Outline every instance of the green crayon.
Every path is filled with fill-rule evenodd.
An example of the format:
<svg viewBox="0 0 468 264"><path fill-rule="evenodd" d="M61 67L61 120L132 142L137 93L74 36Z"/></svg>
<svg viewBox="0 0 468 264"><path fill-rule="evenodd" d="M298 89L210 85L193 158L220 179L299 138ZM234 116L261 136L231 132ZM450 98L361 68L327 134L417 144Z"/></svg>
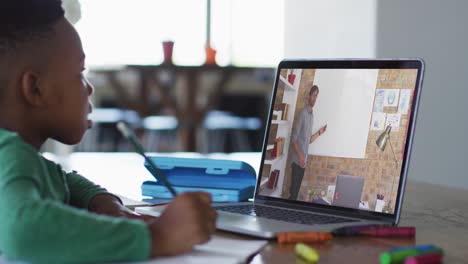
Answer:
<svg viewBox="0 0 468 264"><path fill-rule="evenodd" d="M441 248L437 248L433 249L423 250L415 248L407 248L409 249L405 249L392 252L385 252L380 255L380 263L383 264L394 264L403 263L407 257L416 256L421 254L434 253L438 253L443 254L443 252Z"/></svg>

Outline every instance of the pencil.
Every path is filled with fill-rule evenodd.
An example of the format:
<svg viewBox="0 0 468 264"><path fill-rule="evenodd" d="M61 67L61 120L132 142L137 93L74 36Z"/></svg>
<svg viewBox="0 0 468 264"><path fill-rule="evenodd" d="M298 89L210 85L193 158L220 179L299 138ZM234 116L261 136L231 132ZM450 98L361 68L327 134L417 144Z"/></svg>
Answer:
<svg viewBox="0 0 468 264"><path fill-rule="evenodd" d="M162 182L171 193L174 197L178 194L177 193L170 183L168 181L162 171L159 170L152 160L147 157L144 149L138 141L132 130L127 127L124 122L119 122L117 125L118 130L127 138L134 147L137 153L138 153L144 157L145 161L149 164L150 168L151 171L153 175L157 180Z"/></svg>

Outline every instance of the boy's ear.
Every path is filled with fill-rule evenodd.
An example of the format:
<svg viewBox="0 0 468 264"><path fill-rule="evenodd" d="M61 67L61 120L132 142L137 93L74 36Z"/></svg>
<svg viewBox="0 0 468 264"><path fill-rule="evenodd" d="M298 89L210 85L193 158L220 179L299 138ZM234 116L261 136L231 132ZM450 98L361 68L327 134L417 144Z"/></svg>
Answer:
<svg viewBox="0 0 468 264"><path fill-rule="evenodd" d="M21 94L26 103L32 106L43 106L46 102L46 94L43 86L42 88L39 81L39 74L33 71L25 71L21 77Z"/></svg>

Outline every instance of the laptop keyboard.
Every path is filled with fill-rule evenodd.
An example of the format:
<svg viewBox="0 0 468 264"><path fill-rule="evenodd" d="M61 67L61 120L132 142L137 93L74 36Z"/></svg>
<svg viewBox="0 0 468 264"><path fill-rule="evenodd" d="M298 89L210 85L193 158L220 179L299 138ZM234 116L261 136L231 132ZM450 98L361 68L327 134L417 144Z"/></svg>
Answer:
<svg viewBox="0 0 468 264"><path fill-rule="evenodd" d="M357 220L326 215L310 213L292 210L266 206L256 205L228 205L226 206L215 207L216 211L217 210L240 214L260 217L277 220L302 224L312 225L317 224L331 224L349 222L356 222Z"/></svg>

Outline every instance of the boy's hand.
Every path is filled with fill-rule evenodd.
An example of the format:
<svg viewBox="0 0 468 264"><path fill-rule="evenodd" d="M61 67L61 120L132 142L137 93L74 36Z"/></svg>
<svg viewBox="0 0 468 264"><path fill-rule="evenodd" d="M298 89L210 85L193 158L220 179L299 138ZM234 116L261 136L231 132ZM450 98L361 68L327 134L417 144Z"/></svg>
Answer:
<svg viewBox="0 0 468 264"><path fill-rule="evenodd" d="M119 217L126 216L125 211L126 208L122 205L120 200L114 196L106 193L102 193L104 194L99 194L95 196L90 200L88 208L89 208L89 211L104 215Z"/></svg>
<svg viewBox="0 0 468 264"><path fill-rule="evenodd" d="M210 194L203 192L190 192L177 195L158 219L148 224L152 241L152 245L151 256L174 255L186 252L192 250L193 246L199 244L206 242L210 239L211 234L215 232L216 226L215 226L217 215L216 211L211 206L211 198Z"/></svg>
<svg viewBox="0 0 468 264"><path fill-rule="evenodd" d="M141 215L133 211L122 205L120 200L115 197L115 196L104 193L105 194L99 194L92 198L89 205L89 210L98 214L117 217L124 217L138 219L148 222L154 221L156 218L152 216L146 215Z"/></svg>

